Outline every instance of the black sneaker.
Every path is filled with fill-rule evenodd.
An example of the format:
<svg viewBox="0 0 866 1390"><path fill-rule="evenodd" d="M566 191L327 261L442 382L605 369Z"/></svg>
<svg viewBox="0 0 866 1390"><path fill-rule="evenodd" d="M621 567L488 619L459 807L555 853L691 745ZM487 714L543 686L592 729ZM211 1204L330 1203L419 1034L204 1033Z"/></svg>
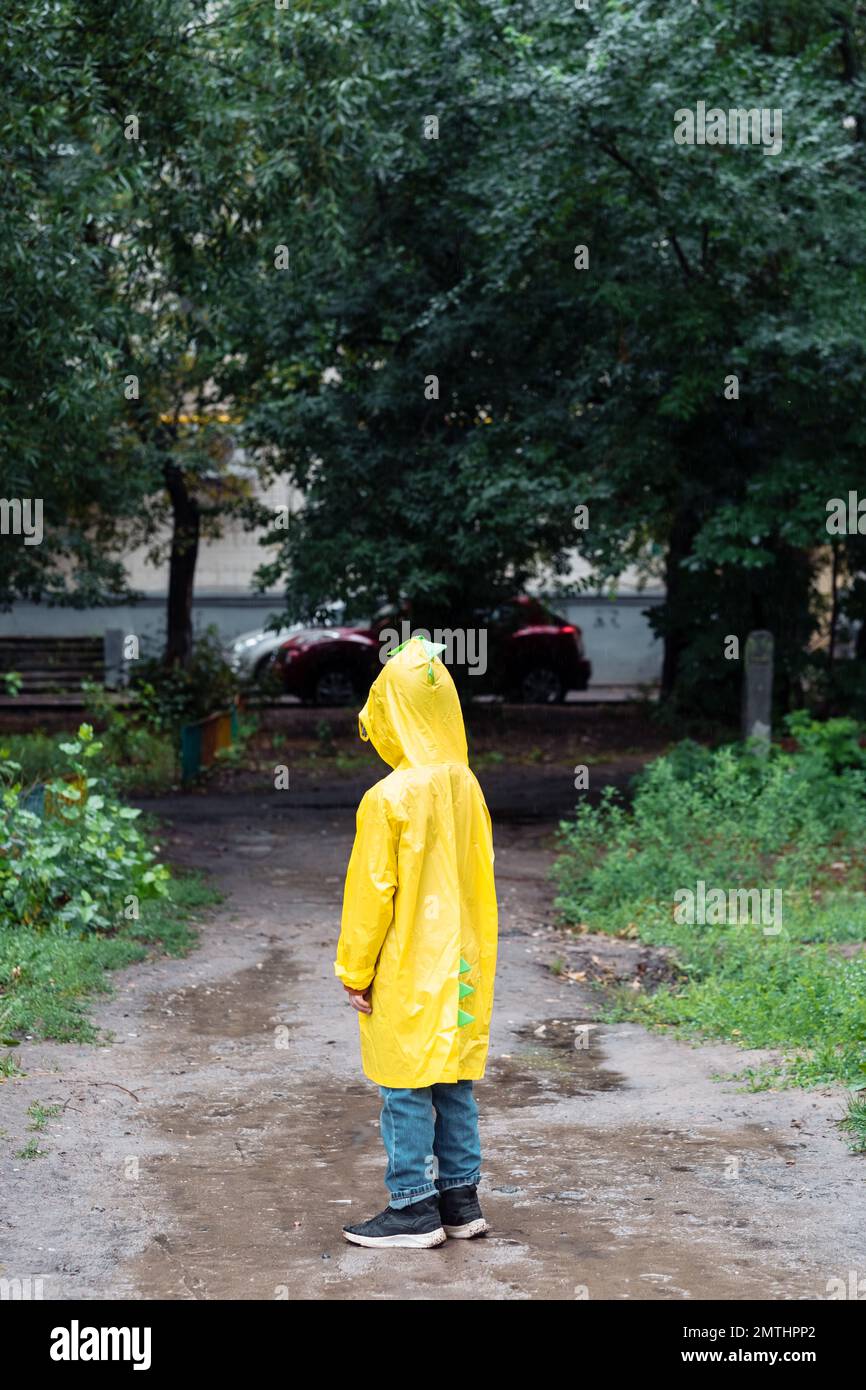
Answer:
<svg viewBox="0 0 866 1390"><path fill-rule="evenodd" d="M468 1239L488 1232L488 1224L483 1217L477 1197L477 1188L473 1185L466 1185L442 1190L439 1195L439 1206L443 1228L448 1238Z"/></svg>
<svg viewBox="0 0 866 1390"><path fill-rule="evenodd" d="M367 1247L431 1248L443 1244L447 1238L440 1217L438 1197L434 1195L400 1208L387 1207L383 1212L360 1225L343 1227L343 1236L348 1242Z"/></svg>

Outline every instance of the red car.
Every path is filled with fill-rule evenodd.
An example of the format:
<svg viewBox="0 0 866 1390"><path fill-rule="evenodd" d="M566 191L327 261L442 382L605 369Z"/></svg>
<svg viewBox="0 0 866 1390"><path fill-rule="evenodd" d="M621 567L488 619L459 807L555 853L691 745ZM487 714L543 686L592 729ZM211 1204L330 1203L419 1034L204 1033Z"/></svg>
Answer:
<svg viewBox="0 0 866 1390"><path fill-rule="evenodd" d="M474 615L474 629L464 635L466 650L462 655L466 670L458 673L465 694L493 694L530 703L553 703L563 700L569 689L586 690L592 668L584 653L581 629L550 612L537 599L521 596ZM402 623L391 614L369 627L306 628L284 641L274 655L274 665L286 693L317 705L361 705L381 666L381 653L403 640ZM449 632L429 634L449 646ZM446 649L442 656L447 663L451 651ZM395 642L387 634L401 633Z"/></svg>

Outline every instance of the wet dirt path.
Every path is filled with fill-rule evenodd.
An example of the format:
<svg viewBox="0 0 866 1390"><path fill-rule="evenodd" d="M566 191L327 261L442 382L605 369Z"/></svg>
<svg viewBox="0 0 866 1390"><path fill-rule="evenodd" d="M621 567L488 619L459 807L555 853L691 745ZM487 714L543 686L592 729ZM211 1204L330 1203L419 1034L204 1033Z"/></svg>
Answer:
<svg viewBox="0 0 866 1390"><path fill-rule="evenodd" d="M184 960L160 960L119 975L117 997L96 1007L95 1020L117 1036L110 1048L22 1046L25 1079L2 1087L3 1128L17 1138L32 1100L63 1107L42 1136L45 1158L17 1161L4 1143L0 1274L43 1279L44 1297L374 1299L824 1299L828 1280L866 1271L863 1164L847 1154L834 1125L844 1105L840 1092L747 1094L712 1078L747 1064L750 1055L719 1046L693 1048L630 1025L598 1026L592 993L545 968L565 949L550 912L550 823L498 824L497 853L502 939L490 1067L477 1089L486 1159L482 1198L493 1232L483 1241L453 1243L431 1252L373 1252L345 1245L339 1227L378 1211L385 1203L376 1089L359 1072L356 1022L331 972L342 880L353 828L353 788L305 798L201 797L184 802L164 843L170 859L210 870L228 895L203 930L200 948Z"/></svg>

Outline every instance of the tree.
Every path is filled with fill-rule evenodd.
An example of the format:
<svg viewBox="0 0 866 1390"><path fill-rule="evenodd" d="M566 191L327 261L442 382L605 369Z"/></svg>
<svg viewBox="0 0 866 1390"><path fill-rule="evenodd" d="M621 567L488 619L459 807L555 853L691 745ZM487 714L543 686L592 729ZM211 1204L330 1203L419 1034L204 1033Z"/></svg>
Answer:
<svg viewBox="0 0 866 1390"><path fill-rule="evenodd" d="M292 291L289 277L280 277L274 231L293 254L328 224L328 209L318 216L315 199L328 191L332 88L346 73L346 57L327 5L318 2L297 13L194 0L149 0L122 14L98 0L58 1L50 17L19 6L4 14L4 37L16 63L7 133L13 147L0 260L14 274L8 314L15 354L3 383L12 453L5 484L18 496L46 495L46 546L4 548L3 597L27 596L82 603L127 597L121 555L134 541L150 541L153 558L169 554L166 661L183 664L190 658L193 581L199 540L233 514L257 520L252 477L268 473L268 459L238 455L244 398L272 369L250 324L249 302L276 304Z"/></svg>
<svg viewBox="0 0 866 1390"><path fill-rule="evenodd" d="M576 540L601 581L615 577L629 560L664 566L668 599L656 618L665 641L664 694L734 707L739 677L720 659L724 635L767 623L776 629L783 698L793 697L819 606L815 592L816 549L826 544L826 502L851 475L859 457L863 282L860 134L862 25L854 5L830 13L805 6L611 4L575 14L535 4L454 2L431 11L351 9L375 52L365 124L367 144L342 190L352 228L350 267L319 257L302 301L272 323L276 350L306 332L306 347L281 407L260 411L261 436L276 446L307 502L267 579L286 574L292 611L306 611L337 594L359 605L411 593L423 614L458 613L562 556ZM739 108L759 100L785 115L779 153L734 143L691 147L675 144L676 113L699 100ZM569 523L578 502L590 507L589 529L576 535ZM428 139L427 116L439 119L438 139ZM439 399L424 394L431 377L438 378Z"/></svg>
<svg viewBox="0 0 866 1390"><path fill-rule="evenodd" d="M434 10L411 5L398 11L350 5L346 9L366 34L369 69L360 142L349 152L341 191L344 255L325 242L306 267L296 301L284 301L270 323L275 357L302 343L287 373L284 398L263 400L248 422L259 442L272 444L306 500L276 560L262 574L267 583L286 577L290 612L311 613L329 599L342 598L355 610L410 594L416 616L428 624L458 620L476 605L520 585L543 558L555 562L573 533L575 421L569 416L566 371L573 324L557 312L573 273L566 243L551 246L550 205L533 207L532 109L520 106L525 79L521 37L506 26L502 52L503 7L450 3ZM533 294L521 292L522 281L535 276Z"/></svg>
<svg viewBox="0 0 866 1390"><path fill-rule="evenodd" d="M654 618L665 641L664 694L674 700L733 708L739 676L719 655L726 634L773 626L783 701L798 699L808 640L823 617L816 576L830 554L838 584L830 622L859 612L862 539L826 532L826 501L858 485L863 359L863 14L852 0L822 10L798 0L603 3L581 12L532 0L447 0L439 6L316 0L288 11L191 0L149 0L121 18L99 3L58 1L50 21L15 4L5 25L16 67L6 131L17 158L0 236L0 261L12 281L14 356L4 374L15 495L30 495L42 470L52 546L3 548L3 590L85 601L117 587L119 550L172 516L169 660L184 661L190 642L189 606L198 536L231 512L260 520L243 468L283 472L305 498L262 582L285 581L291 614L308 615L338 597L357 609L409 597L425 626L456 621L581 548L599 583L612 582L630 560L664 572L668 598ZM674 137L699 104L783 113L765 143L680 144ZM589 506L589 529L572 527L577 505Z"/></svg>
<svg viewBox="0 0 866 1390"><path fill-rule="evenodd" d="M114 201L123 197L122 181L95 148L92 110L98 103L94 70L72 61L64 46L73 6L48 8L14 4L3 9L0 25L5 61L2 139L6 154L0 166L0 262L5 290L0 308L3 357L0 379L2 419L2 491L7 498L37 499L43 508L44 543L26 545L21 537L4 536L0 548L0 600L6 605L16 597L63 599L85 605L111 592L121 598L126 585L118 556L124 544L124 521L133 514L143 495L138 478L128 478L126 494L119 490L113 445L124 411L119 343L125 328L111 280L112 239L104 224Z"/></svg>

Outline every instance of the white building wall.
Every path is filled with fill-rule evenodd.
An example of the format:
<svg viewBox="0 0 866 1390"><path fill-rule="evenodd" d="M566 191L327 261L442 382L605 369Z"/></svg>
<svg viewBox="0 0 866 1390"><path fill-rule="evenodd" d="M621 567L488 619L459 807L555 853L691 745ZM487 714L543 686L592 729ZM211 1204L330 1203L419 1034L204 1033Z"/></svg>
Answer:
<svg viewBox="0 0 866 1390"><path fill-rule="evenodd" d="M196 592L203 597L242 596L253 595L253 577L257 569L273 556L274 548L261 546L260 541L267 530L245 530L240 520L230 518L224 522L222 537L211 540L204 539L200 543L196 574ZM131 587L149 596L166 594L168 585L168 560L155 567L148 559L148 547L140 547L130 553L126 565ZM259 493L260 500L277 515L277 508L288 506L292 513L299 509L301 495L283 480L279 480ZM167 530L160 539L167 541Z"/></svg>

